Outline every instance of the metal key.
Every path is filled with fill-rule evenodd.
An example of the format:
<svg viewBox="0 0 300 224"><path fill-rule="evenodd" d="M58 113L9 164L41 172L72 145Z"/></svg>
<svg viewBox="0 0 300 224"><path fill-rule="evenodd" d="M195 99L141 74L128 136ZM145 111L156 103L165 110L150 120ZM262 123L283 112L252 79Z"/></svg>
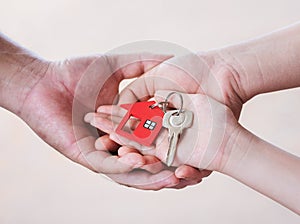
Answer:
<svg viewBox="0 0 300 224"><path fill-rule="evenodd" d="M182 133L182 132L185 128L189 128L192 124L193 118L193 113L190 111L183 111L179 112L179 110L175 110L167 112L166 112L163 119L163 127L167 128L169 133L169 145L166 162L167 166L171 166L174 160L177 148L179 137Z"/></svg>

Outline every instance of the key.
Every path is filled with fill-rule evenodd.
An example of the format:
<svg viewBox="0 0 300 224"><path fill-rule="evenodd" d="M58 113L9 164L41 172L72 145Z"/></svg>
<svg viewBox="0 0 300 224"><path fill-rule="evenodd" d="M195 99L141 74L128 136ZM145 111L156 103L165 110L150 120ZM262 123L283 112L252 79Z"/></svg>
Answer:
<svg viewBox="0 0 300 224"><path fill-rule="evenodd" d="M182 112L178 114L179 110L172 110L174 111L169 111L165 113L163 120L163 127L167 128L169 133L169 146L167 154L167 158L166 160L167 166L171 166L174 160L176 153L178 141L180 136L185 128L187 128L191 127L193 119L193 113L190 111L182 111Z"/></svg>

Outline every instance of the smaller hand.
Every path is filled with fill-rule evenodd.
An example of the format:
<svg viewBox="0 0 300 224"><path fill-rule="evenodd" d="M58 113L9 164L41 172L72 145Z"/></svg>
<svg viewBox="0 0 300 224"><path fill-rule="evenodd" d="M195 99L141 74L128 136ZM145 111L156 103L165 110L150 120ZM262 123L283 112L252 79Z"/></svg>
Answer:
<svg viewBox="0 0 300 224"><path fill-rule="evenodd" d="M192 126L184 130L179 143L175 160L173 164L177 166L185 164L202 169L217 170L221 169L230 153L229 141L239 126L232 112L224 105L212 99L205 95L199 94L182 94L184 99L184 109L194 112L194 120ZM120 121L126 112L121 108L117 106L101 106L98 110L99 113L87 115L91 124L96 127L110 134L110 138L119 144L128 146L129 149L136 148L144 154L156 156L163 161L165 161L168 147L168 133L165 128L161 131L153 147L148 147L144 146L120 136L114 131L116 126ZM158 102L162 101L168 95L169 91L157 91L155 97ZM177 109L180 105L179 99L171 97L169 102Z"/></svg>

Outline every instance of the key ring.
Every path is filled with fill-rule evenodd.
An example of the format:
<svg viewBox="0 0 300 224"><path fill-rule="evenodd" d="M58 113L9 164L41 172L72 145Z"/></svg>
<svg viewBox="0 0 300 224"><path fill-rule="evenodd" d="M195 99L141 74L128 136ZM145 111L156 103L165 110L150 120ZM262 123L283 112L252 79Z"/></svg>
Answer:
<svg viewBox="0 0 300 224"><path fill-rule="evenodd" d="M165 114L167 111L167 107L169 104L168 100L172 95L177 94L180 98L180 104L181 102L180 109L179 108L178 112L174 113L175 114L178 116L179 114L183 112L183 98L181 94L177 92L174 91L174 92L169 93L166 98L165 101L159 102L152 105L149 107L152 109L156 107L158 107L162 109Z"/></svg>
<svg viewBox="0 0 300 224"><path fill-rule="evenodd" d="M179 109L177 113L176 112L177 116L181 113L183 112L183 98L181 94L177 92L174 91L174 92L169 93L164 102L163 101L164 105L168 105L168 103L169 105L168 100L172 95L177 94L180 98L180 102L181 104ZM168 112L166 110L166 106L164 107L163 108L164 113Z"/></svg>

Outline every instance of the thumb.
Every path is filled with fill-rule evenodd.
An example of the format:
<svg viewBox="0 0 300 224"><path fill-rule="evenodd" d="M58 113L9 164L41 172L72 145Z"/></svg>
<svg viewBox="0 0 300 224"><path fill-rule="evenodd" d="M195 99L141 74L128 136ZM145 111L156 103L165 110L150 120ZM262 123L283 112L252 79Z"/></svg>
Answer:
<svg viewBox="0 0 300 224"><path fill-rule="evenodd" d="M106 54L106 59L111 68L112 71L114 72L118 71L121 76L122 79L128 79L138 77L142 75L154 67L167 60L174 56L171 55L155 54L145 52L143 53L129 54L107 55Z"/></svg>

